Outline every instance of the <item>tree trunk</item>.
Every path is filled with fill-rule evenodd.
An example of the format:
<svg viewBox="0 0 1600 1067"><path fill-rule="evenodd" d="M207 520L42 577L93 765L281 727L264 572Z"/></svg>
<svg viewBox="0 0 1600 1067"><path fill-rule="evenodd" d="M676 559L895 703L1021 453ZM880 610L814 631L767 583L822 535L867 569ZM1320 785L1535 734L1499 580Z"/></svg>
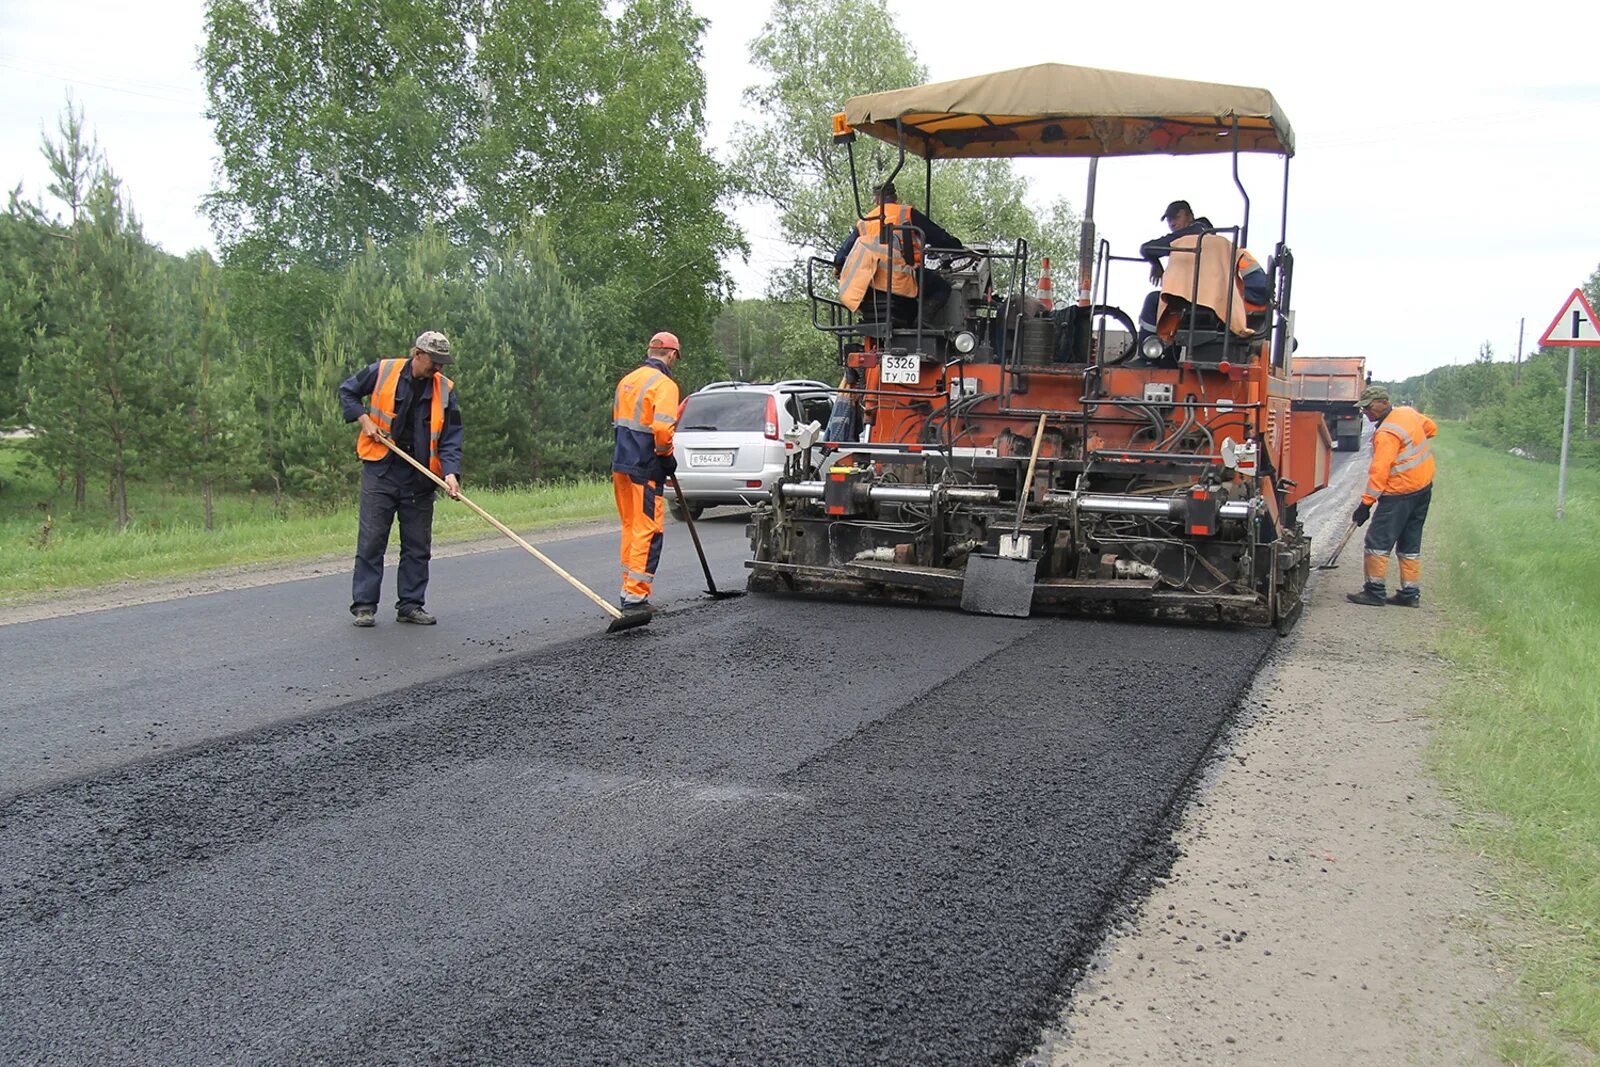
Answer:
<svg viewBox="0 0 1600 1067"><path fill-rule="evenodd" d="M86 501L86 473L80 468L74 471L74 506L81 509Z"/></svg>
<svg viewBox="0 0 1600 1067"><path fill-rule="evenodd" d="M213 530L213 479L208 476L203 481L204 521L207 532Z"/></svg>
<svg viewBox="0 0 1600 1067"><path fill-rule="evenodd" d="M115 439L115 456L112 484L117 516L119 532L125 531L129 521L126 486L125 460L121 440Z"/></svg>
<svg viewBox="0 0 1600 1067"><path fill-rule="evenodd" d="M129 517L126 488L126 475L119 460L114 475L114 491L116 502L119 532L125 531L129 523Z"/></svg>

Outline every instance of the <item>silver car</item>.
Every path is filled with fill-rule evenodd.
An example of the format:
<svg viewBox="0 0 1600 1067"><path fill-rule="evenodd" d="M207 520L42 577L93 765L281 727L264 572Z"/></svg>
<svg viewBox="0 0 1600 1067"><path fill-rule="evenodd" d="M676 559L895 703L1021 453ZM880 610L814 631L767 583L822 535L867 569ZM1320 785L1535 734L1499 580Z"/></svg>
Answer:
<svg viewBox="0 0 1600 1067"><path fill-rule="evenodd" d="M833 402L832 390L826 384L812 380L791 380L768 384L736 382L715 382L690 395L683 404L674 440L678 481L692 516L698 517L705 507L728 504L751 504L766 498L796 447L788 434L793 428L815 422L827 426ZM674 496L668 495L669 509L680 521L682 517Z"/></svg>

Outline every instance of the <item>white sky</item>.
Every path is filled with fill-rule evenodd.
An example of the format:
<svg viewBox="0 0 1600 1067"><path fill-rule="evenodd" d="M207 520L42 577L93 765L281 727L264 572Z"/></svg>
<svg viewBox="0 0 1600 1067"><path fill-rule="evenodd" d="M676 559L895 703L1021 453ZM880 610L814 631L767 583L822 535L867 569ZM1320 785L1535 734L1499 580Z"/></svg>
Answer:
<svg viewBox="0 0 1600 1067"><path fill-rule="evenodd" d="M1484 340L1504 359L1516 351L1519 318L1527 318L1527 351L1575 287L1600 265L1600 138L1600 73L1590 4L1538 0L1492 9L1405 2L1258 6L1263 18L1240 19L1241 4L1151 2L1070 6L1020 0L888 0L919 57L936 81L1049 61L1266 87L1274 93L1295 130L1298 152L1291 166L1289 243L1297 258L1295 301L1302 355L1365 355L1378 378L1397 378L1473 357ZM34 197L46 181L37 143L72 91L153 239L174 253L213 244L197 203L210 186L214 152L196 60L203 33L202 1L0 0L0 180ZM1240 221L1227 159L1146 157L1102 161L1097 190L1096 223L1120 255L1163 229L1158 217L1167 200L1183 197L1220 226ZM711 25L705 46L709 99L708 144L723 146L741 113L741 91L756 77L746 51L769 9L751 0L694 0ZM1278 234L1281 161L1247 158L1243 176L1252 197L1252 248L1264 262ZM1062 159L1024 163L1038 203L1063 194L1081 209L1088 164ZM749 264L730 264L742 295L761 295L767 273L791 253L757 231ZM1111 297L1135 313L1146 284L1137 266L1120 268ZM1057 266L1057 291L1071 273Z"/></svg>

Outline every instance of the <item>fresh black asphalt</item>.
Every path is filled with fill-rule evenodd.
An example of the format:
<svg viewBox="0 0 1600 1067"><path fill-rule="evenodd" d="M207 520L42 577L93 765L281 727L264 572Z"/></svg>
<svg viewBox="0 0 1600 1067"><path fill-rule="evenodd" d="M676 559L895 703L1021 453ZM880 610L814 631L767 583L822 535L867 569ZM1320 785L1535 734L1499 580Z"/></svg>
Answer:
<svg viewBox="0 0 1600 1067"><path fill-rule="evenodd" d="M1270 641L1268 633L1084 621L991 619L950 613L749 599L686 610L627 636L586 636L493 666L13 798L0 814L0 1059L22 1063L995 1062L1027 1050L1098 934L1106 907L1239 700Z"/></svg>
<svg viewBox="0 0 1600 1067"><path fill-rule="evenodd" d="M1110 908L1137 899L1179 804L1273 639L1269 632L1085 620L987 618L951 612L760 599L696 603L697 570L676 527L662 581L677 608L643 629L608 638L583 602L515 550L436 562L438 628L348 626L344 575L4 628L11 684L0 698L0 1063L988 1063L1027 1054L1100 938ZM611 579L612 536L556 544L550 553L598 586ZM738 585L742 520L704 524L720 584Z"/></svg>

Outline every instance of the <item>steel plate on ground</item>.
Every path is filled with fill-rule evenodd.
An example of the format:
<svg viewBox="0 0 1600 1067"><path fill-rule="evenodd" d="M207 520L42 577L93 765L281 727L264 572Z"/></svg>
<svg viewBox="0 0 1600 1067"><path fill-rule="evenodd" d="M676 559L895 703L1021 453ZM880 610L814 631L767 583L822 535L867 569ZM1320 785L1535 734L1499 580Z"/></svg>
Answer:
<svg viewBox="0 0 1600 1067"><path fill-rule="evenodd" d="M1038 565L1037 559L1018 559L973 553L968 557L962 590L962 610L972 613L1018 617L1030 616Z"/></svg>

